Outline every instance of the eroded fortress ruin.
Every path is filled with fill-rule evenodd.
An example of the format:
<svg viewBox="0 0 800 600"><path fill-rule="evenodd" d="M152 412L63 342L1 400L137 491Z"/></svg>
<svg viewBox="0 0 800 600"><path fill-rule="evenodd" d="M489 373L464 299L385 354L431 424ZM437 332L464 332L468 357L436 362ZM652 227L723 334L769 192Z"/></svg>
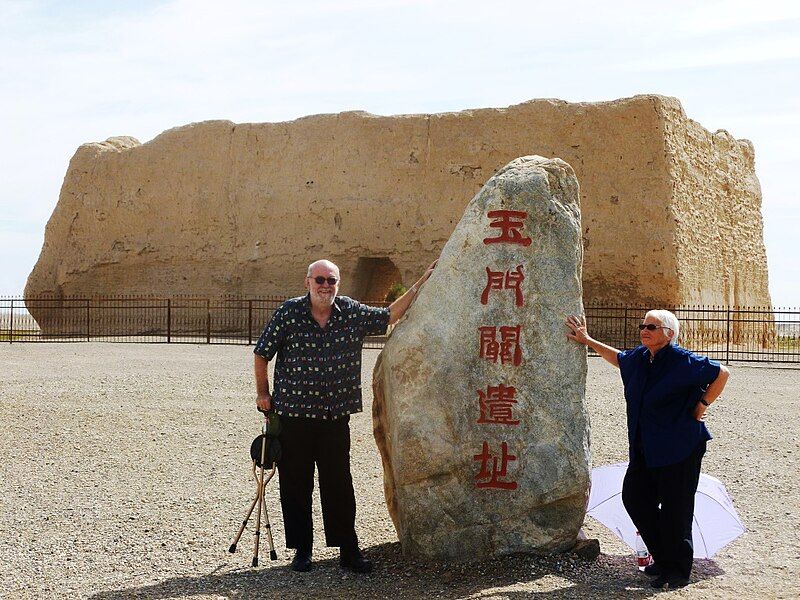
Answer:
<svg viewBox="0 0 800 600"><path fill-rule="evenodd" d="M426 115L377 116L361 112L311 116L284 123L237 124L213 120L171 129L144 144L125 136L80 146L70 163L56 208L47 226L41 255L26 285L25 296L165 295L190 294L206 297L300 294L307 263L325 256L342 267L342 293L365 299L381 299L394 281L413 282L439 253L472 197L499 168L518 156L534 154L561 158L575 169L581 189L584 299L656 306L690 304L769 305L767 265L763 241L760 186L755 174L753 145L721 131L711 133L687 117L676 98L650 95L599 103L569 103L557 100L535 100L511 107Z"/></svg>

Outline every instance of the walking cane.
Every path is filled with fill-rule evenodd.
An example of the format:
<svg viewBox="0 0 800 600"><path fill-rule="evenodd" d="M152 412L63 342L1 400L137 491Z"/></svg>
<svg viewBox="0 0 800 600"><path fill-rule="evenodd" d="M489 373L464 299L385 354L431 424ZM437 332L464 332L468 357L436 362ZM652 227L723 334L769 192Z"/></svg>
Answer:
<svg viewBox="0 0 800 600"><path fill-rule="evenodd" d="M261 516L263 512L269 547L271 560L277 560L265 497L266 486L276 472L276 464L280 454L280 447L276 437L279 427L278 417L272 414L273 425L270 424L270 416L266 415L261 435L256 438L251 445L252 472L256 483L256 494L240 527L229 548L229 553L235 553L237 545L257 504L256 527L252 567L258 566L258 558L261 529ZM269 462L271 467L265 478L265 465ZM259 470L256 475L257 466Z"/></svg>

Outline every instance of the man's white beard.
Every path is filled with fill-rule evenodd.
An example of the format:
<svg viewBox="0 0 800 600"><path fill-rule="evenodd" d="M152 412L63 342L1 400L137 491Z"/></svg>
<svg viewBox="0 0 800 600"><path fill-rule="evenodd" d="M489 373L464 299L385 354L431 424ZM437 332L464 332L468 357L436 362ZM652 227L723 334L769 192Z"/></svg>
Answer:
<svg viewBox="0 0 800 600"><path fill-rule="evenodd" d="M314 295L315 301L316 299L317 304L325 306L332 306L335 300L336 294L332 292L330 295L322 294L318 292Z"/></svg>

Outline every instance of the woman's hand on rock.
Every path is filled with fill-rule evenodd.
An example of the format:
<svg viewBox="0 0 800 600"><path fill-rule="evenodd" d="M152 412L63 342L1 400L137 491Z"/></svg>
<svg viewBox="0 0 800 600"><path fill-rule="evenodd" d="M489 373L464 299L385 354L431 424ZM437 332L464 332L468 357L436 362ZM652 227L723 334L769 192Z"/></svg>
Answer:
<svg viewBox="0 0 800 600"><path fill-rule="evenodd" d="M567 337L572 340L588 346L591 339L588 333L584 318L571 315L566 318L565 322L571 331L567 333Z"/></svg>

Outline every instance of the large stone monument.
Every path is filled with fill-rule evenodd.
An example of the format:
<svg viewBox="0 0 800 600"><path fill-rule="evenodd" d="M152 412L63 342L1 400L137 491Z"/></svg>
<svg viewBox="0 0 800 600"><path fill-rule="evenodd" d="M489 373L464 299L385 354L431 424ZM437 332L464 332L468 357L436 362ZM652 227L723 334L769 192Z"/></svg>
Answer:
<svg viewBox="0 0 800 600"><path fill-rule="evenodd" d="M515 157L527 155L559 156L572 165L581 182L584 249L583 287L586 299L651 306L690 304L769 305L760 195L752 144L721 131L713 133L687 118L677 98L649 95L607 102L571 103L544 98L505 108L488 108L441 114L377 116L359 112L312 116L285 123L236 124L213 120L172 129L144 144L126 136L80 146L71 160L56 207L46 229L43 250L26 286L25 296L88 296L130 294L258 297L299 293L303 282L295 277L313 260L326 256L341 267L343 293L366 300L381 299L393 282L411 283L438 254L471 198L496 171ZM42 310L30 309L42 326L48 328Z"/></svg>
<svg viewBox="0 0 800 600"><path fill-rule="evenodd" d="M387 505L406 555L470 560L518 552L567 550L574 545L584 518L589 482L589 423L584 401L586 349L566 339L564 317L582 312L581 266L582 256L579 188L573 169L562 160L530 156L513 160L490 179L469 205L444 248L437 267L405 317L394 329L375 367L373 417L375 438L382 456Z"/></svg>

